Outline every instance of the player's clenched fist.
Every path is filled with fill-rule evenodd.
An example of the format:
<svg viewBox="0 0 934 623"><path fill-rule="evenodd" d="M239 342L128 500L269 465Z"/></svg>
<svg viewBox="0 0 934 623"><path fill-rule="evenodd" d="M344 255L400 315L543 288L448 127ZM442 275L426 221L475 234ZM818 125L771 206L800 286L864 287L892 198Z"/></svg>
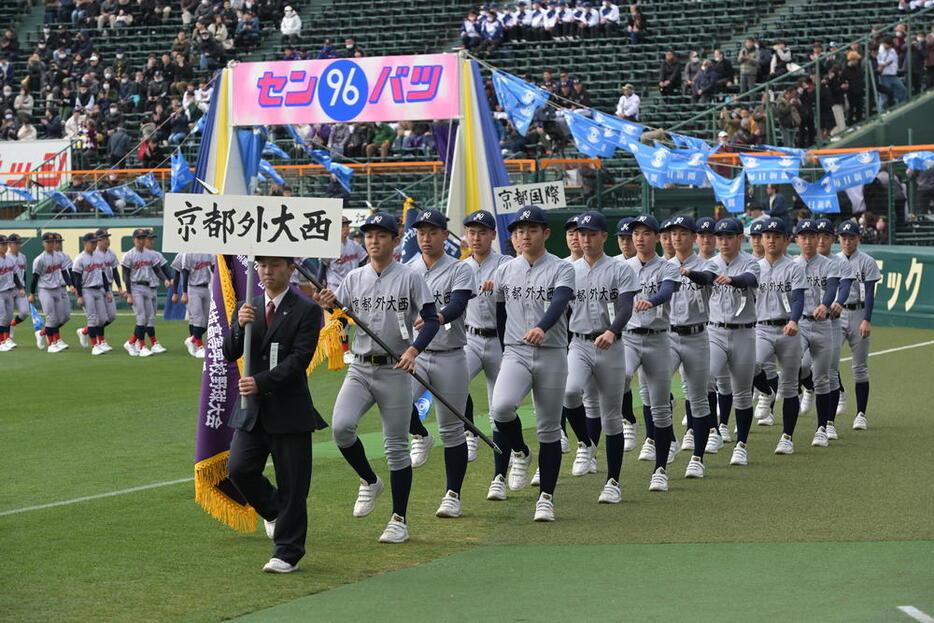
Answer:
<svg viewBox="0 0 934 623"><path fill-rule="evenodd" d="M541 345L544 341L545 337L545 333L540 328L536 327L526 332L524 336L523 335L523 340L533 345Z"/></svg>
<svg viewBox="0 0 934 623"><path fill-rule="evenodd" d="M652 308L653 304L649 301L645 299L640 299L635 302L634 306L634 310L638 312L646 311Z"/></svg>
<svg viewBox="0 0 934 623"><path fill-rule="evenodd" d="M317 299L320 304L325 307L332 309L336 306L337 299L335 294L332 290L328 289L324 289L318 294Z"/></svg>
<svg viewBox="0 0 934 623"><path fill-rule="evenodd" d="M404 351L399 360L394 367L396 369L402 369L408 372L414 372L416 368L416 364L415 360L419 353L419 351L413 347L409 347Z"/></svg>

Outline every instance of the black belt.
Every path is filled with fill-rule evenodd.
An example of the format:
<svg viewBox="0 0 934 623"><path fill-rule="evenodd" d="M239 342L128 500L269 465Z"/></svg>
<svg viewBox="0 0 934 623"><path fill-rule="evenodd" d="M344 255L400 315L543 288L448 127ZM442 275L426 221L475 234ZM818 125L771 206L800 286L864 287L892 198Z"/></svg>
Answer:
<svg viewBox="0 0 934 623"><path fill-rule="evenodd" d="M668 332L668 328L662 329L652 329L637 327L639 328L627 329L626 331L632 334L647 335L651 335L664 333Z"/></svg>
<svg viewBox="0 0 934 623"><path fill-rule="evenodd" d="M599 337L603 335L603 332L596 333L590 334L583 334L571 332L572 337L578 338L587 341L595 341ZM617 339L621 338L621 334L615 334L616 338Z"/></svg>
<svg viewBox="0 0 934 623"><path fill-rule="evenodd" d="M810 321L818 322L826 320L830 317L829 316L819 320L817 319L812 315L804 315L803 318Z"/></svg>
<svg viewBox="0 0 934 623"><path fill-rule="evenodd" d="M104 286L102 285L98 285L94 286L82 286L82 289L103 289Z"/></svg>
<svg viewBox="0 0 934 623"><path fill-rule="evenodd" d="M457 348L445 349L425 349L424 353L425 352L431 354L436 354L447 353L462 350L462 347Z"/></svg>
<svg viewBox="0 0 934 623"><path fill-rule="evenodd" d="M847 310L852 310L863 309L865 305L863 302L856 302L858 303L853 303L843 304L843 308Z"/></svg>
<svg viewBox="0 0 934 623"><path fill-rule="evenodd" d="M132 285L135 285L148 287L152 287L150 283L146 282L132 282Z"/></svg>
<svg viewBox="0 0 934 623"><path fill-rule="evenodd" d="M701 322L700 324L671 326L671 330L679 335L686 336L697 334L701 332L705 329L705 325Z"/></svg>
<svg viewBox="0 0 934 623"><path fill-rule="evenodd" d="M204 283L200 284L189 284L189 287L208 287L209 284L207 283Z"/></svg>
<svg viewBox="0 0 934 623"><path fill-rule="evenodd" d="M744 323L732 323L710 322L710 325L718 328L735 329L742 329L753 328L756 324L756 322Z"/></svg>
<svg viewBox="0 0 934 623"><path fill-rule="evenodd" d="M388 355L354 355L354 360L361 363L366 363L378 366L388 365L393 362Z"/></svg>
<svg viewBox="0 0 934 623"><path fill-rule="evenodd" d="M778 327L783 327L790 321L787 319L773 319L771 320L761 320L756 323L759 325Z"/></svg>
<svg viewBox="0 0 934 623"><path fill-rule="evenodd" d="M467 326L466 329L468 333L479 336L485 338L490 338L497 337L498 334L496 329L475 328L473 327Z"/></svg>

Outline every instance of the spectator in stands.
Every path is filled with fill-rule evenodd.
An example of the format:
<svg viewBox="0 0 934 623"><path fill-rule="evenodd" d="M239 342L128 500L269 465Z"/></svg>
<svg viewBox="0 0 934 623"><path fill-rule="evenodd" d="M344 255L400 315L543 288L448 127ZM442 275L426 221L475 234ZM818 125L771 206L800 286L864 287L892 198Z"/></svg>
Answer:
<svg viewBox="0 0 934 623"><path fill-rule="evenodd" d="M925 64L928 54L928 46L924 33L919 31L911 43L909 53L910 61L911 87L913 95L920 93L924 90L925 68ZM906 67L907 74L909 67Z"/></svg>
<svg viewBox="0 0 934 623"><path fill-rule="evenodd" d="M470 11L462 23L460 32L462 44L467 50L474 50L480 43L482 38L480 26L478 22L478 17L476 11Z"/></svg>
<svg viewBox="0 0 934 623"><path fill-rule="evenodd" d="M529 26L530 26L530 38L534 41L541 41L546 38L544 29L546 12L543 6L543 0L534 0L532 3L532 8Z"/></svg>
<svg viewBox="0 0 934 623"><path fill-rule="evenodd" d="M363 51L357 44L353 37L346 37L345 40L344 49L340 51L339 56L345 58L353 58L363 56Z"/></svg>
<svg viewBox="0 0 934 623"><path fill-rule="evenodd" d="M627 83L623 87L621 96L618 101L616 109L616 116L629 121L639 121L641 101L638 95L634 93L633 85Z"/></svg>
<svg viewBox="0 0 934 623"><path fill-rule="evenodd" d="M581 38L593 38L599 34L600 14L593 6L592 2L588 0L582 3L583 8L578 17L578 25Z"/></svg>
<svg viewBox="0 0 934 623"><path fill-rule="evenodd" d="M634 45L639 43L643 39L646 28L644 16L640 12L637 4L631 4L629 8L629 14L627 20L627 32L629 37L630 43Z"/></svg>
<svg viewBox="0 0 934 623"><path fill-rule="evenodd" d="M715 71L713 70L711 61L705 58L701 64L701 68L694 80L694 97L702 103L710 102L717 92L718 85L717 83L718 77Z"/></svg>
<svg viewBox="0 0 934 623"><path fill-rule="evenodd" d="M0 54L0 84L12 86L15 82L14 69L13 65L10 61L8 55L4 54Z"/></svg>
<svg viewBox="0 0 934 623"><path fill-rule="evenodd" d="M786 147L796 147L796 137L798 133L802 122L801 111L801 103L795 88L787 88L781 98L776 101L774 107L775 117L780 129L782 137L782 145Z"/></svg>
<svg viewBox="0 0 934 623"><path fill-rule="evenodd" d="M188 116L180 106L176 106L173 110L168 119L168 130L169 134L168 141L169 145L179 145L186 137L190 129Z"/></svg>
<svg viewBox="0 0 934 623"><path fill-rule="evenodd" d="M497 19L494 11L487 11L486 16L481 25L481 30L483 39L476 49L478 54L489 57L499 46L502 43L504 35L504 28L502 22Z"/></svg>
<svg viewBox="0 0 934 623"><path fill-rule="evenodd" d="M584 84L581 80L575 78L571 80L571 87L572 91L568 98L575 104L572 108L574 109L583 108L591 108L591 98Z"/></svg>
<svg viewBox="0 0 934 623"><path fill-rule="evenodd" d="M71 115L64 125L65 137L71 140L75 139L78 135L80 129L81 115L80 109L74 108Z"/></svg>
<svg viewBox="0 0 934 623"><path fill-rule="evenodd" d="M17 132L16 139L20 141L36 141L38 137L37 129L32 125L30 118L24 118Z"/></svg>
<svg viewBox="0 0 934 623"><path fill-rule="evenodd" d="M767 201L766 199L766 210L768 215L777 218L783 219L786 223L786 227L790 227L791 223L791 214L785 200L785 198L779 191L779 186L775 184L770 184L766 186Z"/></svg>
<svg viewBox="0 0 934 623"><path fill-rule="evenodd" d="M714 50L711 68L717 76L717 85L718 91L731 88L735 79L734 74L734 70L731 63L724 55L722 50Z"/></svg>
<svg viewBox="0 0 934 623"><path fill-rule="evenodd" d="M771 65L772 55L773 57L772 51L765 43L758 39L754 39L757 48L759 52L759 64L756 82L760 83L768 81Z"/></svg>
<svg viewBox="0 0 934 623"><path fill-rule="evenodd" d="M526 137L519 134L513 124L507 121L506 132L504 139L500 141L501 152L504 157L514 157L520 154L525 155L524 152L527 142Z"/></svg>
<svg viewBox="0 0 934 623"><path fill-rule="evenodd" d="M797 97L800 103L801 126L800 127L798 141L802 147L807 147L812 145L816 142L817 132L815 125L816 91L816 86L810 77L805 78L803 77L798 80L798 84L796 88Z"/></svg>
<svg viewBox="0 0 934 623"><path fill-rule="evenodd" d="M225 51L232 49L234 43L233 38L230 37L229 30L221 15L215 15L214 20L206 29L211 35L221 46Z"/></svg>
<svg viewBox="0 0 934 623"><path fill-rule="evenodd" d="M212 71L224 65L225 53L221 44L211 36L210 32L204 31L199 36L198 50L200 54L200 58L199 65L200 69Z"/></svg>
<svg viewBox="0 0 934 623"><path fill-rule="evenodd" d="M860 55L857 51L848 51L846 55L846 64L841 71L841 86L844 90L847 107L847 125L853 125L863 120L864 116L865 88L865 74Z"/></svg>
<svg viewBox="0 0 934 623"><path fill-rule="evenodd" d="M907 169L907 175L909 179L915 179L917 187L915 195L916 199L916 204L914 208L914 214L919 216L934 213L934 167L923 171L916 171L912 169Z"/></svg>
<svg viewBox="0 0 934 623"><path fill-rule="evenodd" d="M390 124L383 122L376 127L373 138L370 143L366 145L365 154L367 158L373 158L378 150L380 157L385 158L389 156L391 146L396 134L395 130Z"/></svg>
<svg viewBox="0 0 934 623"><path fill-rule="evenodd" d="M878 107L880 112L884 112L889 108L886 93L890 93L894 98L896 104L904 102L907 97L906 89L898 75L898 56L893 47L893 40L889 36L882 39L877 54L877 71L879 75L879 82Z"/></svg>
<svg viewBox="0 0 934 623"><path fill-rule="evenodd" d="M842 118L842 112L843 92L840 88L840 81L835 71L832 69L826 74L822 75L820 83L820 125L821 137L824 141L828 140L831 134L836 127L837 122L834 107L839 106L840 117Z"/></svg>
<svg viewBox="0 0 934 623"><path fill-rule="evenodd" d="M235 45L248 53L258 44L260 35L260 26L259 19L248 11L245 11L237 25L234 40Z"/></svg>
<svg viewBox="0 0 934 623"><path fill-rule="evenodd" d="M792 57L791 50L782 39L773 48L773 53L770 68L770 78L773 79L788 72L788 65L791 61Z"/></svg>
<svg viewBox="0 0 934 623"><path fill-rule="evenodd" d="M110 165L115 166L122 162L126 155L130 153L131 149L131 142L130 138L122 124L108 131L107 149Z"/></svg>
<svg viewBox="0 0 934 623"><path fill-rule="evenodd" d="M331 129L330 136L328 143L328 148L332 155L336 157L342 157L345 153L345 148L351 137L351 127L345 123L335 123Z"/></svg>
<svg viewBox="0 0 934 623"><path fill-rule="evenodd" d="M143 168L156 168L161 165L164 159L162 152L157 139L153 136L140 144L137 153L137 158Z"/></svg>
<svg viewBox="0 0 934 623"><path fill-rule="evenodd" d="M684 65L682 76L682 87L684 94L690 94L693 102L696 98L694 91L694 81L701 68L701 61L697 51L690 51L688 60Z"/></svg>
<svg viewBox="0 0 934 623"><path fill-rule="evenodd" d="M280 25L280 30L282 37L282 43L285 45L297 45L300 41L302 22L300 17L296 11L288 4L284 9L284 13Z"/></svg>
<svg viewBox="0 0 934 623"><path fill-rule="evenodd" d="M354 126L349 139L345 146L344 153L347 157L360 158L364 157L366 146L372 143L375 137L375 126L371 123L357 123Z"/></svg>
<svg viewBox="0 0 934 623"><path fill-rule="evenodd" d="M926 77L926 90L934 89L934 24L932 24L930 31L925 37L925 41L927 48L927 54L924 62Z"/></svg>
<svg viewBox="0 0 934 623"><path fill-rule="evenodd" d="M603 36L614 37L618 35L620 26L620 12L619 7L610 0L604 0L603 5L600 9L600 29Z"/></svg>
<svg viewBox="0 0 934 623"><path fill-rule="evenodd" d="M147 84L146 94L147 104L146 106L147 110L154 110L157 105L164 105L168 92L168 84L164 79L162 70L156 70L153 75L153 79Z"/></svg>
<svg viewBox="0 0 934 623"><path fill-rule="evenodd" d="M659 87L660 91L663 96L675 95L680 91L682 67L680 62L674 52L669 50L665 54L665 56L659 71Z"/></svg>
<svg viewBox="0 0 934 623"><path fill-rule="evenodd" d="M40 134L42 139L61 139L64 135L64 127L60 117L50 108L46 110L45 114L40 120L41 130Z"/></svg>
<svg viewBox="0 0 934 623"><path fill-rule="evenodd" d="M760 53L754 39L750 37L746 39L738 54L737 59L739 65L740 77L740 85L739 89L741 94L752 90L755 86L759 70Z"/></svg>

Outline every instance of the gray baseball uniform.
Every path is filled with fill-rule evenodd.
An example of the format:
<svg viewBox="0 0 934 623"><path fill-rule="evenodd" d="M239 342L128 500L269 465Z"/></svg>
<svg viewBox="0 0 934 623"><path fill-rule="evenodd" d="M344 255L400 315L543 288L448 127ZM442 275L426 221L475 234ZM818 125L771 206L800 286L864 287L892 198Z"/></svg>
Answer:
<svg viewBox="0 0 934 623"><path fill-rule="evenodd" d="M831 317L831 326L833 334L833 348L831 356L830 380L831 386L831 391L840 390L839 368L843 339L844 341L842 313L840 317ZM841 280L856 280L856 275L855 268L845 259L836 254L826 256L836 264L837 274ZM851 284L851 290L857 285Z"/></svg>
<svg viewBox="0 0 934 623"><path fill-rule="evenodd" d="M350 239L341 244L340 256L329 261L327 265L327 288L335 292L349 272L358 267L367 256L365 249L358 243Z"/></svg>
<svg viewBox="0 0 934 623"><path fill-rule="evenodd" d="M386 354L364 331L358 333L350 348L356 358L349 368L334 405L332 424L334 442L343 449L356 443L358 422L374 404L378 405L383 428L384 452L390 470L397 471L411 466L408 444L408 429L412 403L409 375L406 371L393 368L392 362L374 363L372 357L384 358ZM412 343L412 328L422 306L434 300L426 284L412 268L393 261L379 275L370 264L351 270L336 293L339 302L350 307L395 353L404 352Z"/></svg>
<svg viewBox="0 0 934 623"><path fill-rule="evenodd" d="M790 318L791 313L792 291L805 289L807 285L803 269L800 265L787 255L783 255L773 265L765 257L759 260L759 276L758 295L756 299L756 311L758 322L756 329L756 363L758 371L764 369L765 362L772 362L777 357L781 367L780 376L780 394L785 399L797 396L798 390L798 377L802 356L802 348L801 339L798 335L790 336L784 334L783 329Z"/></svg>
<svg viewBox="0 0 934 623"><path fill-rule="evenodd" d="M25 273L27 262L25 255L21 253L14 254L10 251L5 255L14 264L14 271L22 285L26 287ZM17 314L21 316L29 316L30 312L27 298L24 296L21 297L17 291L14 295L14 308Z"/></svg>
<svg viewBox="0 0 934 623"><path fill-rule="evenodd" d="M83 251L76 257L72 267L73 273L80 275L81 280L78 295L84 298L84 309L86 314L88 327L98 327L103 325L107 316L104 291L105 283L99 256L96 252L88 253Z"/></svg>
<svg viewBox="0 0 934 623"><path fill-rule="evenodd" d="M486 380L488 403L488 409L492 412L492 398L494 385L499 372L503 354L503 350L497 335L495 289L483 291L478 289L477 295L469 301L465 318L467 337L467 363L469 380L472 380L482 369ZM492 252L480 265L473 256L464 259L464 263L473 270L478 284L494 280L496 270L504 263L514 259L510 256Z"/></svg>
<svg viewBox="0 0 934 623"><path fill-rule="evenodd" d="M16 272L16 264L8 253L0 257L0 326L8 326L11 324L14 312L14 296L18 290L15 286L14 276Z"/></svg>
<svg viewBox="0 0 934 623"><path fill-rule="evenodd" d="M531 265L521 256L504 263L497 270L493 281L497 300L505 303L507 318L505 332L505 348L500 371L494 387L491 411L494 422L509 422L517 418L516 409L528 393L532 390L537 427L536 435L540 443L560 442L562 405L567 377L567 324L559 319L546 333L543 343L537 347L522 340L525 334L535 328L549 306L555 289L565 286L573 291L575 286L574 269L570 264L547 252Z"/></svg>
<svg viewBox="0 0 934 623"><path fill-rule="evenodd" d="M841 251L838 255L850 265L857 279L852 285L841 316L843 336L850 346L852 357L852 367L855 383L869 382L868 364L868 355L871 337L861 338L859 334L859 327L865 316L866 289L875 287L875 283L881 279L881 273L875 260L869 255L858 249L855 253L848 257Z"/></svg>
<svg viewBox="0 0 934 623"><path fill-rule="evenodd" d="M132 306L136 316L136 325L146 327L154 325L156 312L156 293L154 284L159 283L156 273L153 269L154 266L159 267L165 264L165 258L157 252L149 249L138 250L134 248L126 252L120 265L130 270L128 282L125 286L130 292L133 298Z"/></svg>
<svg viewBox="0 0 934 623"><path fill-rule="evenodd" d="M453 320L445 322L422 354L416 361L416 370L454 405L466 405L469 381L465 347L467 343L464 314ZM444 253L429 269L421 254L406 263L426 283L439 313L451 301L452 293L463 289L473 294L477 288L476 274L466 264ZM464 443L464 424L442 403L436 401L435 406L440 436L445 447L455 447ZM413 378L411 382L413 404L427 388Z"/></svg>
<svg viewBox="0 0 934 623"><path fill-rule="evenodd" d="M117 269L119 263L116 254L109 247L106 251L96 250L95 252L99 257L98 261L101 263L104 276L108 283L115 284L115 275L118 274ZM104 325L111 323L116 319L116 297L112 295L108 301L105 297L106 315Z"/></svg>
<svg viewBox="0 0 934 623"><path fill-rule="evenodd" d="M207 327L211 299L210 294L210 287L212 276L212 270L215 264L216 256L212 254L205 254L185 253L181 267L181 271L187 271L187 290L188 300L187 307L190 324L195 327Z"/></svg>
<svg viewBox="0 0 934 623"><path fill-rule="evenodd" d="M595 378L592 375L587 382L583 394L583 404L585 412L585 417L593 419L601 419L601 413L600 398ZM563 259L573 265L575 261L571 255Z"/></svg>
<svg viewBox="0 0 934 623"><path fill-rule="evenodd" d="M66 283L61 271L70 269L71 261L64 254L57 252L43 252L34 259L32 270L33 274L38 276L39 299L45 316L46 325L50 327L60 327L70 319L70 302L66 288Z"/></svg>
<svg viewBox="0 0 934 623"><path fill-rule="evenodd" d="M708 387L710 378L710 350L706 327L709 317L709 301L711 290L710 286L698 284L679 274L681 286L673 295L670 304L672 371L680 366L685 395L691 406L691 417L704 418L710 414L710 405L707 398ZM709 262L692 253L683 263L675 256L668 261L677 269L683 268L698 272L709 270Z"/></svg>
<svg viewBox="0 0 934 623"><path fill-rule="evenodd" d="M805 292L804 315L800 324L800 333L803 345L810 353L815 394L828 394L831 390L829 375L833 350L833 339L832 326L828 319L817 321L812 315L814 309L821 304L827 285L828 278L839 277L837 264L824 256L817 254L808 261L803 255L796 257L794 261L804 269L807 286Z"/></svg>
<svg viewBox="0 0 934 623"><path fill-rule="evenodd" d="M670 302L640 312L634 311L624 333L626 368L626 377L624 388L629 387L633 375L640 366L647 396L639 389L644 404L650 405L653 425L664 428L672 426L670 397L672 370L671 343L669 332L670 322ZM643 264L637 255L625 261L633 270L638 278L642 298L648 299L658 292L665 280L680 284L681 275L672 263L658 256Z"/></svg>
<svg viewBox="0 0 934 623"><path fill-rule="evenodd" d="M607 350L597 348L594 342L597 336L609 330L621 308L621 294L638 292L641 288L630 265L605 255L591 266L584 257L574 261L575 295L571 302L571 316L569 324L572 339L567 355L568 373L563 405L567 408L580 408L587 387L592 384L596 386L602 428L606 435L617 435L623 432L622 401L625 388L619 381L626 376L625 349L622 339L617 339Z"/></svg>

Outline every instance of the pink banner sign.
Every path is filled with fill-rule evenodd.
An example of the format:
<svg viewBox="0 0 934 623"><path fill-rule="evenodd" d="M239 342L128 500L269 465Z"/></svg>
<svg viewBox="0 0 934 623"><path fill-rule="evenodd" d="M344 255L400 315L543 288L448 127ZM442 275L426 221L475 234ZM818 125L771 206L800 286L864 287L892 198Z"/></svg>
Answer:
<svg viewBox="0 0 934 623"><path fill-rule="evenodd" d="M421 55L255 63L239 63L233 67L233 125L243 126L346 122L448 119L459 116L458 56L453 54Z"/></svg>

